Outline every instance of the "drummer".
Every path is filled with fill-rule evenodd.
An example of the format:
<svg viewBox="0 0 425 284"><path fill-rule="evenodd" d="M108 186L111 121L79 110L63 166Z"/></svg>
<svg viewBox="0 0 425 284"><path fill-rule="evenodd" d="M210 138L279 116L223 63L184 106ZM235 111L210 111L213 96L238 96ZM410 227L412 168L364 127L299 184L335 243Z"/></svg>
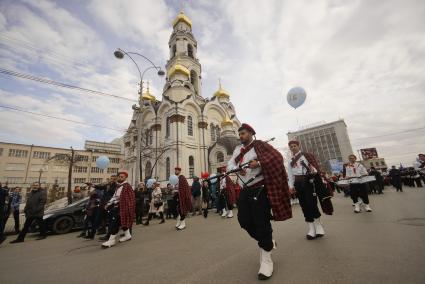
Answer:
<svg viewBox="0 0 425 284"><path fill-rule="evenodd" d="M361 213L360 203L358 200L359 196L363 202L365 207L364 209L368 212L373 212L369 204L368 191L366 184L362 182L362 177L369 175L365 167L360 163L356 162L357 158L354 154L348 155L349 163L345 164L343 168L343 178L349 181L350 185L350 192L354 205L354 213Z"/></svg>

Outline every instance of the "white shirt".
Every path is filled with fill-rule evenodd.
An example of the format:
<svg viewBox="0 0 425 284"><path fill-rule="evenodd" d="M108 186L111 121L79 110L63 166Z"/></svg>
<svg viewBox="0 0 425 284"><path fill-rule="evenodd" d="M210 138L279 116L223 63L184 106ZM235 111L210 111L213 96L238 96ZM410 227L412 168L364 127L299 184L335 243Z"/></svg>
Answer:
<svg viewBox="0 0 425 284"><path fill-rule="evenodd" d="M240 163L241 164L248 162L252 160L257 160L257 155L253 146L243 157L239 164L236 164L235 159L240 153L243 146L244 145L240 145L235 148L235 149L232 156L229 161L228 164L227 168L228 170L232 170L238 168ZM250 169L250 168L245 169L245 175L240 174L242 173L237 173L239 177L238 180L238 184L242 187L244 187L247 181L261 172L261 166L254 169ZM260 175L246 186L253 185L264 179L263 175Z"/></svg>
<svg viewBox="0 0 425 284"><path fill-rule="evenodd" d="M360 163L356 162L353 164L347 164L345 168L346 169L346 173L345 177L346 179L351 178L360 177L368 174L366 168Z"/></svg>
<svg viewBox="0 0 425 284"><path fill-rule="evenodd" d="M301 162L304 162L309 168L310 166L308 161L303 154L301 156L292 168L291 163L292 159L289 160L288 167L287 166L288 172L288 185L290 188L294 187L295 176L298 175L305 175L307 174L307 170L303 167ZM317 173L317 169L315 169L312 165L311 168L312 173ZM299 152L292 156L294 157L296 156L301 152Z"/></svg>
<svg viewBox="0 0 425 284"><path fill-rule="evenodd" d="M120 200L120 196L123 188L123 185L127 182L123 182L125 183L118 184L118 188L115 191L113 196L109 201L107 204L107 205L118 204Z"/></svg>

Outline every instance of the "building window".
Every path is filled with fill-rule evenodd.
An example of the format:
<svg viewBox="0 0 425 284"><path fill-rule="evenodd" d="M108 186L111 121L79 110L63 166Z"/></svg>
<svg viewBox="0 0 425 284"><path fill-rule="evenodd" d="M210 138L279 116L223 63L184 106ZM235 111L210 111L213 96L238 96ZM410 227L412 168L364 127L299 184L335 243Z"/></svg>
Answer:
<svg viewBox="0 0 425 284"><path fill-rule="evenodd" d="M216 156L217 162L219 163L224 162L224 154L222 152L218 152Z"/></svg>
<svg viewBox="0 0 425 284"><path fill-rule="evenodd" d="M152 176L152 166L150 161L149 160L146 164L145 169L145 179L151 178Z"/></svg>
<svg viewBox="0 0 425 284"><path fill-rule="evenodd" d="M216 134L214 125L213 125L211 122L210 127L211 141L215 141L216 139Z"/></svg>
<svg viewBox="0 0 425 284"><path fill-rule="evenodd" d="M166 137L167 139L170 135L170 119L168 116L166 119Z"/></svg>
<svg viewBox="0 0 425 284"><path fill-rule="evenodd" d="M188 50L188 56L192 58L194 58L193 52L193 48L191 44L188 44L188 48L187 46Z"/></svg>
<svg viewBox="0 0 425 284"><path fill-rule="evenodd" d="M77 184L81 184L86 182L86 178L74 178L74 183Z"/></svg>
<svg viewBox="0 0 425 284"><path fill-rule="evenodd" d="M92 162L96 162L97 158L99 157L97 156L93 156L92 158Z"/></svg>
<svg viewBox="0 0 425 284"><path fill-rule="evenodd" d="M374 166L373 162L370 162L370 166L373 167Z"/></svg>
<svg viewBox="0 0 425 284"><path fill-rule="evenodd" d="M149 131L149 145L152 145L153 143L153 131L151 128Z"/></svg>
<svg viewBox="0 0 425 284"><path fill-rule="evenodd" d="M385 166L385 162L383 161L381 161L381 165L384 166Z"/></svg>
<svg viewBox="0 0 425 284"><path fill-rule="evenodd" d="M104 170L97 167L91 167L91 173L103 173Z"/></svg>
<svg viewBox="0 0 425 284"><path fill-rule="evenodd" d="M3 150L3 148L0 148L0 156L2 156Z"/></svg>
<svg viewBox="0 0 425 284"><path fill-rule="evenodd" d="M188 130L188 134L189 136L193 136L193 121L192 116L188 116L187 122L188 122L187 128Z"/></svg>
<svg viewBox="0 0 425 284"><path fill-rule="evenodd" d="M110 163L119 164L120 163L120 159L118 158L109 158L110 162Z"/></svg>
<svg viewBox="0 0 425 284"><path fill-rule="evenodd" d="M76 155L76 161L82 161L87 162L89 157L86 155Z"/></svg>
<svg viewBox="0 0 425 284"><path fill-rule="evenodd" d="M168 180L170 176L170 170L171 166L170 163L170 159L168 156L166 159L166 180Z"/></svg>
<svg viewBox="0 0 425 284"><path fill-rule="evenodd" d="M34 151L33 154L33 158L38 159L48 159L50 157L50 153L48 152Z"/></svg>
<svg viewBox="0 0 425 284"><path fill-rule="evenodd" d="M108 174L117 174L119 169L120 168L108 168L107 171Z"/></svg>
<svg viewBox="0 0 425 284"><path fill-rule="evenodd" d="M378 166L379 166L379 162L376 162L375 165Z"/></svg>
<svg viewBox="0 0 425 284"><path fill-rule="evenodd" d="M73 172L76 173L87 173L87 169L89 168L80 166L76 166L74 167L73 168Z"/></svg>
<svg viewBox="0 0 425 284"><path fill-rule="evenodd" d="M23 163L9 163L7 164L6 165L6 171L24 171L26 169L26 165Z"/></svg>
<svg viewBox="0 0 425 284"><path fill-rule="evenodd" d="M193 156L189 156L189 177L192 178L193 178L195 169L194 168L194 160Z"/></svg>
<svg viewBox="0 0 425 284"><path fill-rule="evenodd" d="M102 183L103 181L103 179L101 178L91 178L90 181L92 183Z"/></svg>
<svg viewBox="0 0 425 284"><path fill-rule="evenodd" d="M9 149L9 157L11 157L26 158L28 156L28 152L27 150L13 149Z"/></svg>

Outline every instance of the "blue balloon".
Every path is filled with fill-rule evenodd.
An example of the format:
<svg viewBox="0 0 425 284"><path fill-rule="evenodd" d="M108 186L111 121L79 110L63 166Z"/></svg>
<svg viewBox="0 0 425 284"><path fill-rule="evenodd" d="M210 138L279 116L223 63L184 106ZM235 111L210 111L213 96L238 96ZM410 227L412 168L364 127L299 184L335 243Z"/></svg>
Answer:
<svg viewBox="0 0 425 284"><path fill-rule="evenodd" d="M108 167L109 163L110 162L108 157L106 156L101 156L96 159L96 166L101 169L106 169Z"/></svg>
<svg viewBox="0 0 425 284"><path fill-rule="evenodd" d="M169 182L172 186L176 186L178 183L179 179L177 175L170 175L169 180Z"/></svg>
<svg viewBox="0 0 425 284"><path fill-rule="evenodd" d="M306 98L306 92L303 88L299 87L295 87L290 89L287 95L287 98L288 104L295 108L295 109L299 107L305 102Z"/></svg>
<svg viewBox="0 0 425 284"><path fill-rule="evenodd" d="M154 184L156 181L155 179L151 178L152 179L148 179L146 184L147 188L152 188Z"/></svg>

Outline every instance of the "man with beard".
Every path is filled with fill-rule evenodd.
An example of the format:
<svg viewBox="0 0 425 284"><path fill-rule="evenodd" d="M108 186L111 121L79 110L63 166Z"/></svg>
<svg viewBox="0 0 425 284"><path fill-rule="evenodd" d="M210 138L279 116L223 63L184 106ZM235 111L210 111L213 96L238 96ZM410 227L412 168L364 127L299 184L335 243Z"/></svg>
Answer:
<svg viewBox="0 0 425 284"><path fill-rule="evenodd" d="M273 212L273 219L276 221L283 221L292 217L290 198L287 181L287 177L282 155L268 143L258 140L254 140L253 137L256 133L250 125L243 123L238 130L240 140L242 144L236 147L230 160L229 159L227 170L233 170L240 169L238 182L243 188L240 194L238 202L238 220L241 227L247 231L249 235L257 241L260 248L260 268L258 272L258 279L263 280L269 279L272 275L273 271L273 262L271 256L271 250L277 246L272 237L271 214L271 209ZM248 167L242 169L241 166L248 163Z"/></svg>
<svg viewBox="0 0 425 284"><path fill-rule="evenodd" d="M121 226L124 232L124 236L119 239L119 242L123 242L131 240L132 237L130 231L132 227L133 222L135 218L135 198L133 190L130 184L126 180L129 174L125 171L120 171L118 174L116 190L115 190L114 194L107 204L106 207L109 211L112 217L110 227L110 234L109 240L103 243L102 246L104 248L109 248L113 246L117 243L117 235Z"/></svg>

